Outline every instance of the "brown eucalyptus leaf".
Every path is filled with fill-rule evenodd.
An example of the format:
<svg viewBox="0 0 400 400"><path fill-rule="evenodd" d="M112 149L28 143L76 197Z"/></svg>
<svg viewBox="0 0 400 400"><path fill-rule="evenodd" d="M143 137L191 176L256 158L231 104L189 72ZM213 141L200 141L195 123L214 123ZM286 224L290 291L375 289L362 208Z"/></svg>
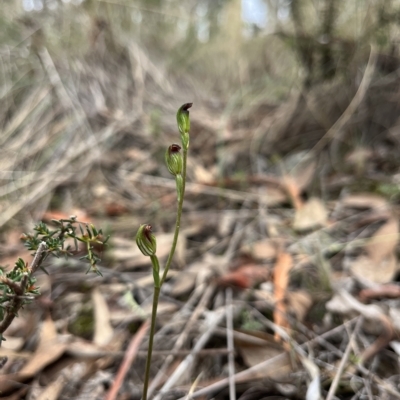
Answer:
<svg viewBox="0 0 400 400"><path fill-rule="evenodd" d="M293 223L293 228L297 231L302 231L314 229L326 225L327 221L328 214L324 204L317 198L311 198L300 208L296 210Z"/></svg>
<svg viewBox="0 0 400 400"><path fill-rule="evenodd" d="M369 257L364 255L359 256L354 260L350 262L348 266L350 270L353 275L361 280L366 280L377 283L385 283L390 282L393 278L398 269L397 260L395 254L391 253L386 256L378 261L375 261Z"/></svg>
<svg viewBox="0 0 400 400"><path fill-rule="evenodd" d="M292 369L289 355L282 349L284 348L277 347L273 344L269 344L264 347L238 347L238 350L242 357L246 365L250 368L275 357L281 354L285 354L274 366L274 368L267 368L262 371L257 371L257 378L262 379L268 378L273 379L279 379L291 373Z"/></svg>
<svg viewBox="0 0 400 400"><path fill-rule="evenodd" d="M260 260L265 259L269 259L276 258L277 254L277 247L275 243L270 239L267 238L262 240L246 245L242 247L242 251L249 253L256 259Z"/></svg>
<svg viewBox="0 0 400 400"><path fill-rule="evenodd" d="M347 262L347 265L352 274L360 279L365 279L377 283L386 283L391 281L398 269L397 257L395 252L399 236L399 228L397 218L392 217L387 220L385 224L381 226L367 242L364 247L364 253L355 259Z"/></svg>
<svg viewBox="0 0 400 400"><path fill-rule="evenodd" d="M366 252L368 256L373 262L380 263L384 259L388 257L392 253L393 253L397 245L399 236L399 227L397 218L393 217L377 230L374 235L365 247Z"/></svg>
<svg viewBox="0 0 400 400"><path fill-rule="evenodd" d="M94 343L98 345L107 345L113 337L113 329L110 322L110 313L106 302L102 294L98 288L94 288L92 292L92 300L94 311L95 326L94 327Z"/></svg>
<svg viewBox="0 0 400 400"><path fill-rule="evenodd" d="M308 312L311 307L313 301L311 295L307 291L303 290L298 290L296 291L292 291L287 293L286 297L288 304L288 308L290 313L295 315L296 319L301 322L303 321Z"/></svg>

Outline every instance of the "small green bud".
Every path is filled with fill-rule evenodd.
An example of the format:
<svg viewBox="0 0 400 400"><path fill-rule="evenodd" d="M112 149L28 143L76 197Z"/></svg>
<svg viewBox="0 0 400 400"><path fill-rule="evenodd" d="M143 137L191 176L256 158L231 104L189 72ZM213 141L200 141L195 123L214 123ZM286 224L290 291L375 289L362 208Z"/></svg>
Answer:
<svg viewBox="0 0 400 400"><path fill-rule="evenodd" d="M154 256L156 252L156 238L152 233L152 229L151 225L145 225L145 224L140 226L136 235L136 242L138 247L142 253L146 256Z"/></svg>
<svg viewBox="0 0 400 400"><path fill-rule="evenodd" d="M165 154L165 159L167 167L170 173L175 176L180 174L182 173L183 165L183 160L182 156L180 152L181 148L180 146L176 144L171 144L173 145L169 146Z"/></svg>
<svg viewBox="0 0 400 400"><path fill-rule="evenodd" d="M193 103L184 103L179 109L177 113L177 120L178 128L180 132L181 136L182 144L185 150L187 150L189 145L189 140L190 122L189 113L188 109L192 107Z"/></svg>

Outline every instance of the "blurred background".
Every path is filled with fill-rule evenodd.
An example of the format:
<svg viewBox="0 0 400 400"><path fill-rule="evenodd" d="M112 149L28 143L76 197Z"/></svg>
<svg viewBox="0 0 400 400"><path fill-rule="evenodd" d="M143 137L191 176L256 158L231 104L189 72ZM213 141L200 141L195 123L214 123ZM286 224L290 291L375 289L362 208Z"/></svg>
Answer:
<svg viewBox="0 0 400 400"><path fill-rule="evenodd" d="M37 220L49 206L68 209L84 205L92 212L104 213L104 203L130 208L142 197L126 179L133 172L168 177L159 167L157 158L176 132L174 117L177 108L184 102L193 101L193 157L192 180L212 184L226 177L245 177L266 172L289 154L295 152L293 170L306 151L320 162L325 179L333 173L353 172L363 177L371 166L374 173L391 172L397 167L398 133L398 40L400 5L397 1L285 0L212 0L196 1L152 0L140 1L23 0L3 1L0 12L1 24L1 101L0 120L2 125L0 168L1 226L21 215ZM369 175L361 184L376 186ZM397 192L390 184L385 190ZM313 190L323 191L320 183Z"/></svg>

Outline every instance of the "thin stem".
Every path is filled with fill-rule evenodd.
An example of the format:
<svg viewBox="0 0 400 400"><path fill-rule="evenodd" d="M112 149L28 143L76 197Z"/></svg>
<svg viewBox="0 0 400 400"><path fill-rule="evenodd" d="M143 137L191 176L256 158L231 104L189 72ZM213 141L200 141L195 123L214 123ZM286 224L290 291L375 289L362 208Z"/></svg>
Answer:
<svg viewBox="0 0 400 400"><path fill-rule="evenodd" d="M182 170L183 184L183 189L178 203L177 216L173 241L170 252L167 259L162 278L160 284L160 288L166 279L172 260L176 247L178 239L179 234L181 217L182 213L184 195L185 191L186 177L187 153L187 151L184 147L183 152L183 166Z"/></svg>
<svg viewBox="0 0 400 400"><path fill-rule="evenodd" d="M160 287L154 287L153 301L151 321L151 324L149 336L149 342L146 363L145 375L143 391L143 395L142 399L147 400L147 395L149 383L150 375L150 370L152 354L155 331L156 318L158 303L160 291Z"/></svg>
<svg viewBox="0 0 400 400"><path fill-rule="evenodd" d="M13 282L9 282L9 286L16 285L13 288L16 294L12 299L7 307L4 319L0 322L0 347L3 340L3 334L8 328L11 324L20 309L24 303L24 295L28 281L28 272L23 277L19 285ZM42 241L39 245L31 265L30 275L33 275L40 266L44 259L47 253L45 252L47 248L46 243Z"/></svg>
<svg viewBox="0 0 400 400"><path fill-rule="evenodd" d="M156 255L152 255L154 256L150 256L153 268L152 267L153 273L154 287L159 288L161 288L160 282L159 269L160 271L159 263L158 259Z"/></svg>
<svg viewBox="0 0 400 400"><path fill-rule="evenodd" d="M149 340L149 344L146 362L145 376L142 399L147 400L147 396L150 376L150 370L155 332L156 317L160 292L161 287L166 279L176 248L179 234L185 188L186 179L187 149L183 148L183 166L182 171L183 189L178 201L177 216L173 241L164 270L161 280L159 274L159 264L157 256L151 256L151 260L153 265L154 289L151 323Z"/></svg>
<svg viewBox="0 0 400 400"><path fill-rule="evenodd" d="M24 294L25 290L28 280L28 276L29 275L25 274L22 279L20 285L16 291L17 296L12 299L7 307L4 319L0 322L0 346L1 348L1 343L4 339L3 338L3 334L8 328L11 324L14 319L17 315L18 312L23 305L25 301L20 296Z"/></svg>

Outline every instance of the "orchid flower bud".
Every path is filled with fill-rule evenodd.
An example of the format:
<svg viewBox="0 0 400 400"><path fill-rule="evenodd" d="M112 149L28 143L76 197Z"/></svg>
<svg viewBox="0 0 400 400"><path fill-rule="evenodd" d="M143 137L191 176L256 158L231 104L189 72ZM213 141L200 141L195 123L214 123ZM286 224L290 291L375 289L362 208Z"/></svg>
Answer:
<svg viewBox="0 0 400 400"><path fill-rule="evenodd" d="M181 148L180 146L176 144L171 144L173 145L169 146L165 154L165 159L167 167L169 171L172 175L176 176L181 174L183 169L183 160L182 156L180 152Z"/></svg>
<svg viewBox="0 0 400 400"><path fill-rule="evenodd" d="M156 252L156 238L152 233L152 229L151 225L144 224L140 226L136 235L136 242L138 247L142 253L146 256L154 256Z"/></svg>
<svg viewBox="0 0 400 400"><path fill-rule="evenodd" d="M179 109L177 113L177 122L179 131L180 131L182 143L184 150L187 150L189 145L189 135L190 127L189 108L191 108L193 103L184 103Z"/></svg>

